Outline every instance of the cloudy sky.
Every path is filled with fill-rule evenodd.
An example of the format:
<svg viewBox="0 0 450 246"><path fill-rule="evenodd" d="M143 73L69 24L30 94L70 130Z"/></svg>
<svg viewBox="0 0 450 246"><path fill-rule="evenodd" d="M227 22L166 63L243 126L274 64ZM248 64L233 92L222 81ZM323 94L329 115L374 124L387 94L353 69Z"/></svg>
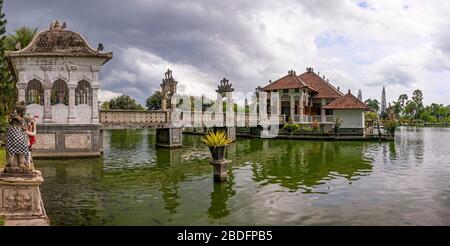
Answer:
<svg viewBox="0 0 450 246"><path fill-rule="evenodd" d="M104 43L105 51L113 51L115 57L104 66L101 76L102 84L102 98L107 98L124 93L133 96L141 103L159 87L166 68L172 69L174 76L179 82L179 91L187 94L212 96L220 78L227 77L234 86L236 91L249 92L258 86L285 75L290 68L296 70L297 74L304 72L307 66L312 66L342 90L350 89L356 94L358 89L362 90L364 99L373 98L380 100L382 87L386 85L387 101L396 100L400 93L411 94L415 88L423 90L425 103L437 102L450 105L450 0L411 0L378 0L374 1L344 0L228 1L218 1L108 0L6 0L4 9L8 22L7 29L9 33L20 26L37 27L41 30L46 29L53 20L58 19L67 23L68 29L80 32L94 48L98 42Z"/></svg>

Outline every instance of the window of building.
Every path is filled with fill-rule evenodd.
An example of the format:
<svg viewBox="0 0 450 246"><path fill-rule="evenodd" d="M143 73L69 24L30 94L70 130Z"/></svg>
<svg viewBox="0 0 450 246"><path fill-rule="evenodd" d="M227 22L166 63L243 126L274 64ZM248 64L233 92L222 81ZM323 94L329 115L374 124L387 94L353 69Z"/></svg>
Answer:
<svg viewBox="0 0 450 246"><path fill-rule="evenodd" d="M27 105L31 104L35 104L44 105L44 90L42 85L39 80L34 79L30 81L29 81L26 89L25 96L26 103Z"/></svg>
<svg viewBox="0 0 450 246"><path fill-rule="evenodd" d="M298 89L297 87L295 90L295 93L299 93L300 91L299 87Z"/></svg>
<svg viewBox="0 0 450 246"><path fill-rule="evenodd" d="M68 89L67 85L65 81L59 79L59 80L54 81L51 95L51 105L60 104L68 105Z"/></svg>
<svg viewBox="0 0 450 246"><path fill-rule="evenodd" d="M289 93L289 89L283 89L283 93Z"/></svg>
<svg viewBox="0 0 450 246"><path fill-rule="evenodd" d="M78 82L78 85L75 90L75 105L84 104L88 104L86 105L92 106L92 90L89 82L85 81L86 80L82 80Z"/></svg>

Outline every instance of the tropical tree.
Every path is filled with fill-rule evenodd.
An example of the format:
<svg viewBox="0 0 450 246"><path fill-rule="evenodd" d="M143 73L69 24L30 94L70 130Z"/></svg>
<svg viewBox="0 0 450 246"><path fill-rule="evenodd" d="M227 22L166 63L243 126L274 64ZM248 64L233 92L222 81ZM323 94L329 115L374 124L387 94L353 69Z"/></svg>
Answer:
<svg viewBox="0 0 450 246"><path fill-rule="evenodd" d="M2 10L4 0L0 0L0 117L5 117L12 109L16 100L16 78L14 78L8 68L4 54L6 50L16 50L16 44L20 43L22 48L24 47L29 44L29 43L37 32L37 28L33 29L25 27L22 27L16 30L15 30L14 34L6 35L6 31L5 27L7 22L4 14Z"/></svg>
<svg viewBox="0 0 450 246"><path fill-rule="evenodd" d="M5 52L6 26L7 21L4 14L2 10L3 6L3 0L0 0L0 118L4 117L8 114L12 107L15 100L15 88L14 79L11 74L7 65L6 59L4 55Z"/></svg>
<svg viewBox="0 0 450 246"><path fill-rule="evenodd" d="M365 101L365 103L366 105L371 108L374 112L378 113L380 109L380 103L375 99L370 99L370 98Z"/></svg>
<svg viewBox="0 0 450 246"><path fill-rule="evenodd" d="M20 47L23 48L29 44L36 34L38 29L38 28L21 27L17 29L16 29L13 34L8 35L5 39L5 43L4 43L6 51L7 50L16 50L16 44L20 42Z"/></svg>
<svg viewBox="0 0 450 246"><path fill-rule="evenodd" d="M143 106L136 102L136 100L127 95L121 95L110 100L108 104L110 109L114 109L131 110L145 110L145 108Z"/></svg>
<svg viewBox="0 0 450 246"><path fill-rule="evenodd" d="M401 107L403 108L406 104L406 103L408 100L408 95L406 94L401 94L398 99L398 101Z"/></svg>
<svg viewBox="0 0 450 246"><path fill-rule="evenodd" d="M151 96L147 98L146 102L146 106L148 110L157 110L161 109L162 95L161 91L157 90Z"/></svg>
<svg viewBox="0 0 450 246"><path fill-rule="evenodd" d="M415 106L414 111L414 119L418 119L420 115L423 110L423 95L421 90L418 89L413 92L412 101L413 101Z"/></svg>
<svg viewBox="0 0 450 246"><path fill-rule="evenodd" d="M377 113L373 112L374 111L370 111L365 113L365 119L366 123L370 126L373 125L373 124L376 120L378 116Z"/></svg>

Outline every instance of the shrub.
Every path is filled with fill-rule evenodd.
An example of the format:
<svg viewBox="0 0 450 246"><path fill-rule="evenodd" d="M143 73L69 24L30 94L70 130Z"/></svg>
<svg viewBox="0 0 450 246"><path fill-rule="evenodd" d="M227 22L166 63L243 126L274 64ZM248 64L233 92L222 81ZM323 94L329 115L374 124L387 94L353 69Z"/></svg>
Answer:
<svg viewBox="0 0 450 246"><path fill-rule="evenodd" d="M391 119L387 120L385 124L386 130L392 137L393 135L394 137L395 131L398 125L397 121L393 120L394 119Z"/></svg>
<svg viewBox="0 0 450 246"><path fill-rule="evenodd" d="M293 123L288 123L284 125L282 129L285 130L289 132L291 132L300 128L301 127L297 124Z"/></svg>

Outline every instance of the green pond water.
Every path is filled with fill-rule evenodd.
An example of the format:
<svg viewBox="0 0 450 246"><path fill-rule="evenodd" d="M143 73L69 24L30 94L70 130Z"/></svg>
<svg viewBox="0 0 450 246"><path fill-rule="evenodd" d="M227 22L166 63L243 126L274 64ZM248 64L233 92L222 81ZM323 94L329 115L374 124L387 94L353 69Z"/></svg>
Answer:
<svg viewBox="0 0 450 246"><path fill-rule="evenodd" d="M239 139L229 147L227 157L233 161L229 169L229 182L220 184L213 184L212 167L208 164L209 152L197 135L183 135L183 149L171 150L156 148L154 130L109 130L104 132L104 157L96 159L56 160L36 160L36 167L42 170L45 180L41 189L47 213L53 225L450 225L450 128L400 128L396 134L395 142L349 142L255 139Z"/></svg>

